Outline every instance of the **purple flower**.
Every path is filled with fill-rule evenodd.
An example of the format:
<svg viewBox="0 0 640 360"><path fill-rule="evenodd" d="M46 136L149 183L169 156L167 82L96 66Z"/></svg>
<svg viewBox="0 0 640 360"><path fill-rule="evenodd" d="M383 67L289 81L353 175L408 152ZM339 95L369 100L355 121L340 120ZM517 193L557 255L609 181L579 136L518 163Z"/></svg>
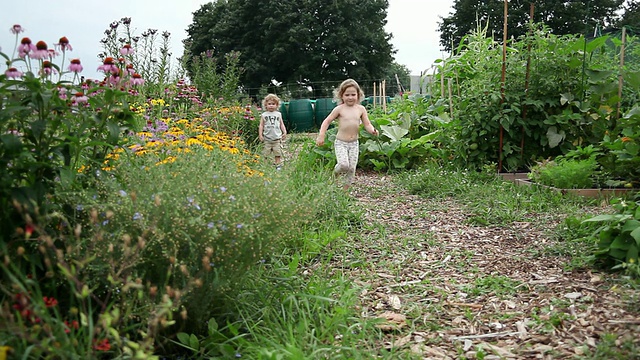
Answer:
<svg viewBox="0 0 640 360"><path fill-rule="evenodd" d="M19 24L15 24L10 28L10 32L16 35L22 32L24 32L24 29Z"/></svg>
<svg viewBox="0 0 640 360"><path fill-rule="evenodd" d="M16 79L22 77L23 73L13 67L9 68L5 71L5 73L6 77Z"/></svg>
<svg viewBox="0 0 640 360"><path fill-rule="evenodd" d="M126 191L122 190L119 190L119 195L123 197L127 196L127 195Z"/></svg>
<svg viewBox="0 0 640 360"><path fill-rule="evenodd" d="M142 215L138 212L134 213L134 214L132 219L134 220L138 220L142 218Z"/></svg>
<svg viewBox="0 0 640 360"><path fill-rule="evenodd" d="M64 36L60 38L58 43L54 44L57 48L58 46L62 52L65 52L66 50L73 51L72 46L71 46L67 37Z"/></svg>
<svg viewBox="0 0 640 360"><path fill-rule="evenodd" d="M120 54L123 55L130 55L134 53L135 51L131 46L130 44L125 44L120 50Z"/></svg>
<svg viewBox="0 0 640 360"><path fill-rule="evenodd" d="M75 73L79 73L83 71L83 67L79 59L73 59L70 61L69 70L70 71Z"/></svg>

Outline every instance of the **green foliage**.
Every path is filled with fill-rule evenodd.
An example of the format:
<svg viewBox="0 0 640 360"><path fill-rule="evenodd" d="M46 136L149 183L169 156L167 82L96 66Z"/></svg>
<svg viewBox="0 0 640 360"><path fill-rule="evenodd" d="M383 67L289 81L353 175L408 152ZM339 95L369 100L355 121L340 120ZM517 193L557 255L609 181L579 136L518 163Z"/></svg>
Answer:
<svg viewBox="0 0 640 360"><path fill-rule="evenodd" d="M357 4L358 11L354 12L353 3L341 1L319 2L301 2L292 0L278 1L271 0L262 2L250 1L212 2L204 5L194 13L193 22L188 28L187 51L195 56L210 50L215 58L241 48L240 63L245 70L240 79L245 88L255 94L261 86L272 84L272 80L292 84L303 78L305 83L318 85L312 87L321 89L321 82L342 80L347 77L361 80L382 78L392 61L392 47L389 41L391 36L385 32L384 27L388 5L387 1L375 0L362 1ZM192 74L191 61L187 59L189 69ZM270 9L265 12L256 9Z"/></svg>
<svg viewBox="0 0 640 360"><path fill-rule="evenodd" d="M78 169L85 166L95 169L102 163L108 151L121 142L123 132L137 128L136 118L129 108L128 101L130 97L128 92L108 85L83 84L90 87L85 92L80 83L54 80L54 71L48 74L41 69L44 63L40 60L27 58L10 59L7 55L0 53L10 65L23 62L29 70L21 76L11 79L5 74L0 75L0 134L0 166L4 169L0 175L0 232L3 238L11 235L16 228L24 225L19 218L28 214L32 217L37 213L44 214L52 208L46 198L52 195L57 183L64 188L78 187L84 177L78 174ZM22 208L22 214L17 214L14 207L14 200ZM73 80L79 80L76 73Z"/></svg>
<svg viewBox="0 0 640 360"><path fill-rule="evenodd" d="M594 233L593 237L598 239L598 249L595 253L596 259L600 261L603 265L615 269L624 269L630 274L636 276L640 276L638 264L640 249L640 201L627 201L620 199L613 201L613 206L616 211L614 214L604 214L595 216L584 221L602 224L600 228Z"/></svg>
<svg viewBox="0 0 640 360"><path fill-rule="evenodd" d="M556 161L548 161L540 163L531 168L530 177L534 182L561 189L585 189L594 187L594 176L597 166L596 160L593 158L582 160L575 160L563 159Z"/></svg>
<svg viewBox="0 0 640 360"><path fill-rule="evenodd" d="M145 81L142 91L146 97L156 97L161 96L165 86L183 75L179 65L173 62L170 50L170 40L171 34L167 31L160 32L156 29L151 28L147 29L140 34L136 34L131 25L133 19L125 17L111 23L104 33L105 37L100 41L104 51L98 55L104 61L108 56L116 59L123 58L131 65L131 69L140 74ZM133 53L122 54L121 49L127 45L131 47Z"/></svg>
<svg viewBox="0 0 640 360"><path fill-rule="evenodd" d="M615 156L599 143L608 135L611 142L617 142L625 123L638 123L627 109L631 108L638 98L637 63L630 63L625 66L620 78L615 75L619 72L619 53L622 43L614 37L601 37L588 41L584 37L552 35L543 25L533 24L527 34L507 44L506 53L504 89L502 85L502 46L487 37L488 27L478 28L474 33L467 35L450 59L440 62L439 72L434 80L434 97L447 92L447 88L439 89L444 77L444 85L452 87L453 119L454 138L460 139L454 160L457 165L472 168L479 168L488 163L501 163L501 171L524 171L540 158L555 158L581 146L598 145L602 150L597 159L605 173L617 180L634 181L633 174L625 173L615 166ZM621 114L627 113L628 120L616 119L619 105ZM635 48L636 40L629 36L626 47ZM618 94L619 79L623 85L622 99ZM627 133L632 132L633 126L627 126Z"/></svg>
<svg viewBox="0 0 640 360"><path fill-rule="evenodd" d="M433 164L428 164L418 169L399 174L396 179L413 194L418 194L427 198L442 199L453 198L463 203L469 212L469 221L474 224L486 226L492 224L505 226L514 222L532 221L538 217L540 213L551 212L573 211L588 200L577 198L567 198L556 192L550 191L540 191L531 187L517 186L512 183L499 180L494 173L479 172L454 169Z"/></svg>
<svg viewBox="0 0 640 360"><path fill-rule="evenodd" d="M240 100L239 95L238 86L243 69L239 66L239 53L234 51L224 54L224 59L218 59L213 57L211 51L206 52L192 57L191 69L192 80L202 94L204 99L218 101L223 98L226 104L230 104Z"/></svg>
<svg viewBox="0 0 640 360"><path fill-rule="evenodd" d="M535 4L534 11L534 21L538 21L541 17L554 34L562 35L575 34L584 34L586 29L593 29L604 21L605 25L611 25L616 18L616 13L621 7L623 0L604 0L590 1L586 7L584 1L567 1L561 6L554 0L541 0L533 2L522 1L518 2L510 2L508 8L508 36L517 38L524 35L528 30L526 24L530 22L529 14L531 4ZM453 4L453 11L439 23L440 44L445 50L450 51L463 39L465 35L473 31L479 18L484 20L489 24L488 33L497 41L503 40L504 26L504 1L499 1L456 0Z"/></svg>

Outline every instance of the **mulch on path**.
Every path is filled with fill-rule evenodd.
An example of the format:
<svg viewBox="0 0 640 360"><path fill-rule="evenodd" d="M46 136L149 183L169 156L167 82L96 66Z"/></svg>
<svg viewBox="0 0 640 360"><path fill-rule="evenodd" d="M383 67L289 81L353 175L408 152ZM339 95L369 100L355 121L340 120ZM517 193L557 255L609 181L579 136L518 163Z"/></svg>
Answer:
<svg viewBox="0 0 640 360"><path fill-rule="evenodd" d="M619 275L598 272L594 270L564 270L570 259L543 251L554 243L545 233L556 224L546 222L545 227L527 222L485 227L469 225L464 207L457 202L426 199L410 194L393 183L387 175L358 170L356 184L348 191L364 214L365 225L334 249L339 255L332 260L333 271L341 272L362 288L360 295L362 317L380 317L386 336L380 347L393 347L430 359L478 358L484 355L484 359L558 359L581 358L596 351L598 344L608 340L611 347L622 347L627 340L640 349L640 295L637 290L626 288Z"/></svg>

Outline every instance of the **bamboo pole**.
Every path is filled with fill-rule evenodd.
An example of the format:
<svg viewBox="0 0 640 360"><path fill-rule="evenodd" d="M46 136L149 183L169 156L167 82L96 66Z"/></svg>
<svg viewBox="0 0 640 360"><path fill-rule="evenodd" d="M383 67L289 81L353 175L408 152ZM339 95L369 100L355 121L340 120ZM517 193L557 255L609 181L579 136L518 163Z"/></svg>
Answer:
<svg viewBox="0 0 640 360"><path fill-rule="evenodd" d="M450 115L452 120L453 120L454 114L453 110L452 91L452 80L453 79L449 78L447 84L448 82L448 89L449 101Z"/></svg>
<svg viewBox="0 0 640 360"><path fill-rule="evenodd" d="M444 98L445 96L445 88L444 79L444 75L443 66L440 72L441 88L441 98Z"/></svg>
<svg viewBox="0 0 640 360"><path fill-rule="evenodd" d="M501 107L504 102L505 92L506 68L506 57L507 35L508 6L508 0L504 0L504 9L503 32L503 43L502 64L501 85L500 89L501 93L501 102L500 100ZM499 149L498 172L501 172L503 167L502 164L502 160L504 129L501 122L500 124L499 137Z"/></svg>
<svg viewBox="0 0 640 360"><path fill-rule="evenodd" d="M522 115L523 123L521 129L521 138L520 161L523 162L524 154L525 125L527 118L527 110L526 99L528 98L528 94L530 77L531 55L531 39L528 39L527 50L527 57L525 79L525 102L522 106ZM530 19L529 26L530 24L529 35L531 36L533 35L534 11L534 4L532 1L530 4Z"/></svg>
<svg viewBox="0 0 640 360"><path fill-rule="evenodd" d="M383 112L386 113L386 78L382 83L382 102Z"/></svg>
<svg viewBox="0 0 640 360"><path fill-rule="evenodd" d="M375 110L376 104L376 82L374 82L373 87L373 100L372 98L373 107Z"/></svg>
<svg viewBox="0 0 640 360"><path fill-rule="evenodd" d="M621 104L623 84L623 79L624 63L625 55L626 33L626 27L623 26L622 31L622 39L620 59L619 72L618 78L619 82L618 87L618 99L617 108L616 121L620 119Z"/></svg>

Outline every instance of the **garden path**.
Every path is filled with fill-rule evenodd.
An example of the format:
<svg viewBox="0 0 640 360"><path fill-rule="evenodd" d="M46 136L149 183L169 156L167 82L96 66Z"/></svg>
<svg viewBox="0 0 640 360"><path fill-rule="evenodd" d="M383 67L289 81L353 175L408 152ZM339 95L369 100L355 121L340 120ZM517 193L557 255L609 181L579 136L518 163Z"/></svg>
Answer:
<svg viewBox="0 0 640 360"><path fill-rule="evenodd" d="M555 226L553 219L483 227L469 225L464 207L452 200L444 201L421 198L400 188L383 174L358 170L356 183L349 192L364 213L365 224L343 243L334 244L333 272L340 272L362 287L360 298L362 316L383 318L386 337L379 346L399 349L400 353L411 352L427 359L458 359L463 353L469 358L500 359L547 359L578 358L633 343L636 350L640 347L640 311L638 291L624 287L618 276L594 271L565 270L570 258L551 252L555 241L544 231ZM477 353L482 346L484 354Z"/></svg>

